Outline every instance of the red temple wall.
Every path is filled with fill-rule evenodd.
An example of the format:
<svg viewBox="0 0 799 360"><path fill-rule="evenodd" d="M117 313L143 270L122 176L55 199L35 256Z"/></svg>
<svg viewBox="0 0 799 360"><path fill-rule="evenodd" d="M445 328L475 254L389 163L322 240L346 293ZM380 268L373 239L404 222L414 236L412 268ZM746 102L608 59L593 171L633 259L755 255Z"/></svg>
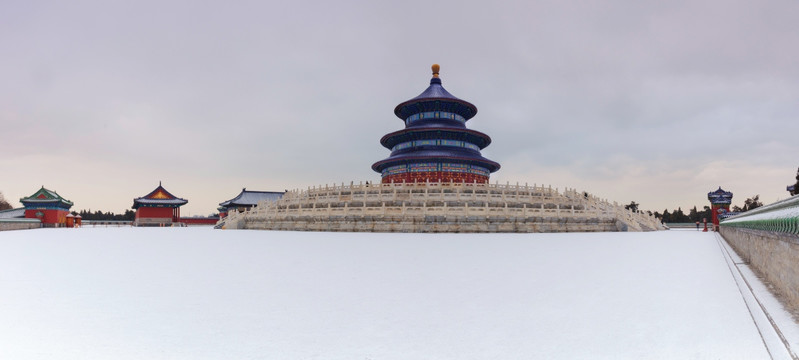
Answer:
<svg viewBox="0 0 799 360"><path fill-rule="evenodd" d="M35 213L39 212L43 213L43 217L40 218L43 224L66 224L66 216L70 213L66 210L48 209L25 209L25 218L38 218Z"/></svg>
<svg viewBox="0 0 799 360"><path fill-rule="evenodd" d="M139 207L136 212L135 219L144 218L158 218L173 219L173 208L167 207Z"/></svg>
<svg viewBox="0 0 799 360"><path fill-rule="evenodd" d="M398 174L389 175L382 178L381 183L396 183L437 182L473 183L489 183L489 177L487 176L468 173L444 172L410 172Z"/></svg>
<svg viewBox="0 0 799 360"><path fill-rule="evenodd" d="M215 225L218 221L220 219L212 218L182 218L181 217L180 222L189 225Z"/></svg>

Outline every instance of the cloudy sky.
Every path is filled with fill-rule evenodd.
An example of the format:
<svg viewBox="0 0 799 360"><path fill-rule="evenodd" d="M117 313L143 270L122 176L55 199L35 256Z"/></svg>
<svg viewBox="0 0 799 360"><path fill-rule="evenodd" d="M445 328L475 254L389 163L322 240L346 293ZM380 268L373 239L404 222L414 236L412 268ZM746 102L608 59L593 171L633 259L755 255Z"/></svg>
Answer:
<svg viewBox="0 0 799 360"><path fill-rule="evenodd" d="M476 105L480 111L466 126L489 134L494 141L482 154L503 165L491 180L577 188L620 203L639 202L643 209L657 210L706 205L706 193L720 186L735 193L734 205L758 193L767 203L789 196L784 187L792 182L799 164L799 4L796 0L586 1L219 1L5 1L0 16L0 191L14 205L44 185L76 203L74 208L121 212L131 207L133 198L147 194L161 181L171 193L189 200L182 215L206 215L214 212L219 202L235 197L242 188L279 191L328 183L380 180L369 166L390 153L378 143L381 136L404 126L393 114L394 106L421 93L428 86L431 64L440 63L443 84L451 93Z"/></svg>

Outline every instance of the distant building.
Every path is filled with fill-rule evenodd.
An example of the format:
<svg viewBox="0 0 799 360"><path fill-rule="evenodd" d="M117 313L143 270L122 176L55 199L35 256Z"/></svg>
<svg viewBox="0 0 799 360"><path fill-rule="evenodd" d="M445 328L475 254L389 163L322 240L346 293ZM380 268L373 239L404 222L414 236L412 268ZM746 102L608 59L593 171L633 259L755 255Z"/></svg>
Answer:
<svg viewBox="0 0 799 360"><path fill-rule="evenodd" d="M74 204L70 201L65 199L54 191L42 187L29 197L21 198L20 201L24 207L24 218L39 219L44 227L57 227L66 225L66 219L70 209Z"/></svg>
<svg viewBox="0 0 799 360"><path fill-rule="evenodd" d="M715 231L718 231L719 224L720 220L720 216L730 211L730 207L733 193L726 191L719 187L718 190L708 193L708 199L711 203L712 215L712 223Z"/></svg>
<svg viewBox="0 0 799 360"><path fill-rule="evenodd" d="M169 226L180 222L180 206L185 205L188 201L184 199L176 197L166 190L159 181L159 186L154 190L143 197L135 198L132 208L136 210L135 218L133 224L135 226Z"/></svg>
<svg viewBox="0 0 799 360"><path fill-rule="evenodd" d="M252 207L263 201L276 201L284 196L284 192L253 191L249 191L244 188L237 196L229 200L223 202L219 204L220 206L218 209L220 218L226 217L230 211L243 211Z"/></svg>

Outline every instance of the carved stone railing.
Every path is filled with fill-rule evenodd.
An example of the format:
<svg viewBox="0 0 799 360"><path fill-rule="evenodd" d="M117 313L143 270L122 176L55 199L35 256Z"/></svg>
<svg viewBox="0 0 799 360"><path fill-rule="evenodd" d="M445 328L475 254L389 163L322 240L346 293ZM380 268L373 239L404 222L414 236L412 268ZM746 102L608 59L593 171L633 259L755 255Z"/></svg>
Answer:
<svg viewBox="0 0 799 360"><path fill-rule="evenodd" d="M799 195L751 210L724 220L720 224L719 232L742 259L746 262L775 289L779 296L793 312L799 312L799 269L796 265L799 261Z"/></svg>
<svg viewBox="0 0 799 360"><path fill-rule="evenodd" d="M767 231L779 233L795 234L799 234L799 196L793 196L793 197L751 210L724 220L719 224L722 226Z"/></svg>
<svg viewBox="0 0 799 360"><path fill-rule="evenodd" d="M655 217L625 210L622 206L573 189L566 189L562 194L556 189L535 185L434 183L352 184L328 185L287 192L281 199L275 202L264 202L242 213L232 212L224 221L228 228L266 228L304 230L354 231L450 231L457 232L508 231L513 232L551 231L608 231L612 230L635 231L663 229ZM324 221L349 222L345 225L333 227L318 223ZM376 227L369 222L385 222L398 225ZM556 224L543 229L540 225L544 223Z"/></svg>

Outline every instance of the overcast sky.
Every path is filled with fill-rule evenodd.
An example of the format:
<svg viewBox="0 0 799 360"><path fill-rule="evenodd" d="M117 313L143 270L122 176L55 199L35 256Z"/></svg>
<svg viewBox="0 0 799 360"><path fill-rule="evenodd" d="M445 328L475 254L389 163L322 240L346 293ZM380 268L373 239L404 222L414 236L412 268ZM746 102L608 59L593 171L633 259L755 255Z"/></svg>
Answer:
<svg viewBox="0 0 799 360"><path fill-rule="evenodd" d="M0 18L0 189L13 206L43 185L76 203L72 208L122 212L162 182L167 190L189 200L182 215L207 215L243 189L279 191L328 183L380 181L371 164L390 155L378 142L383 135L404 127L392 110L398 104L419 94L429 85L431 63L440 63L444 88L477 106L480 111L466 126L490 135L494 141L482 154L503 165L491 181L545 184L581 189L619 203L635 201L651 211L707 205L706 193L720 186L734 193L733 205L758 193L766 203L789 196L784 187L792 183L799 163L799 4L796 0L586 1L239 1L156 1L13 1L3 3Z"/></svg>

